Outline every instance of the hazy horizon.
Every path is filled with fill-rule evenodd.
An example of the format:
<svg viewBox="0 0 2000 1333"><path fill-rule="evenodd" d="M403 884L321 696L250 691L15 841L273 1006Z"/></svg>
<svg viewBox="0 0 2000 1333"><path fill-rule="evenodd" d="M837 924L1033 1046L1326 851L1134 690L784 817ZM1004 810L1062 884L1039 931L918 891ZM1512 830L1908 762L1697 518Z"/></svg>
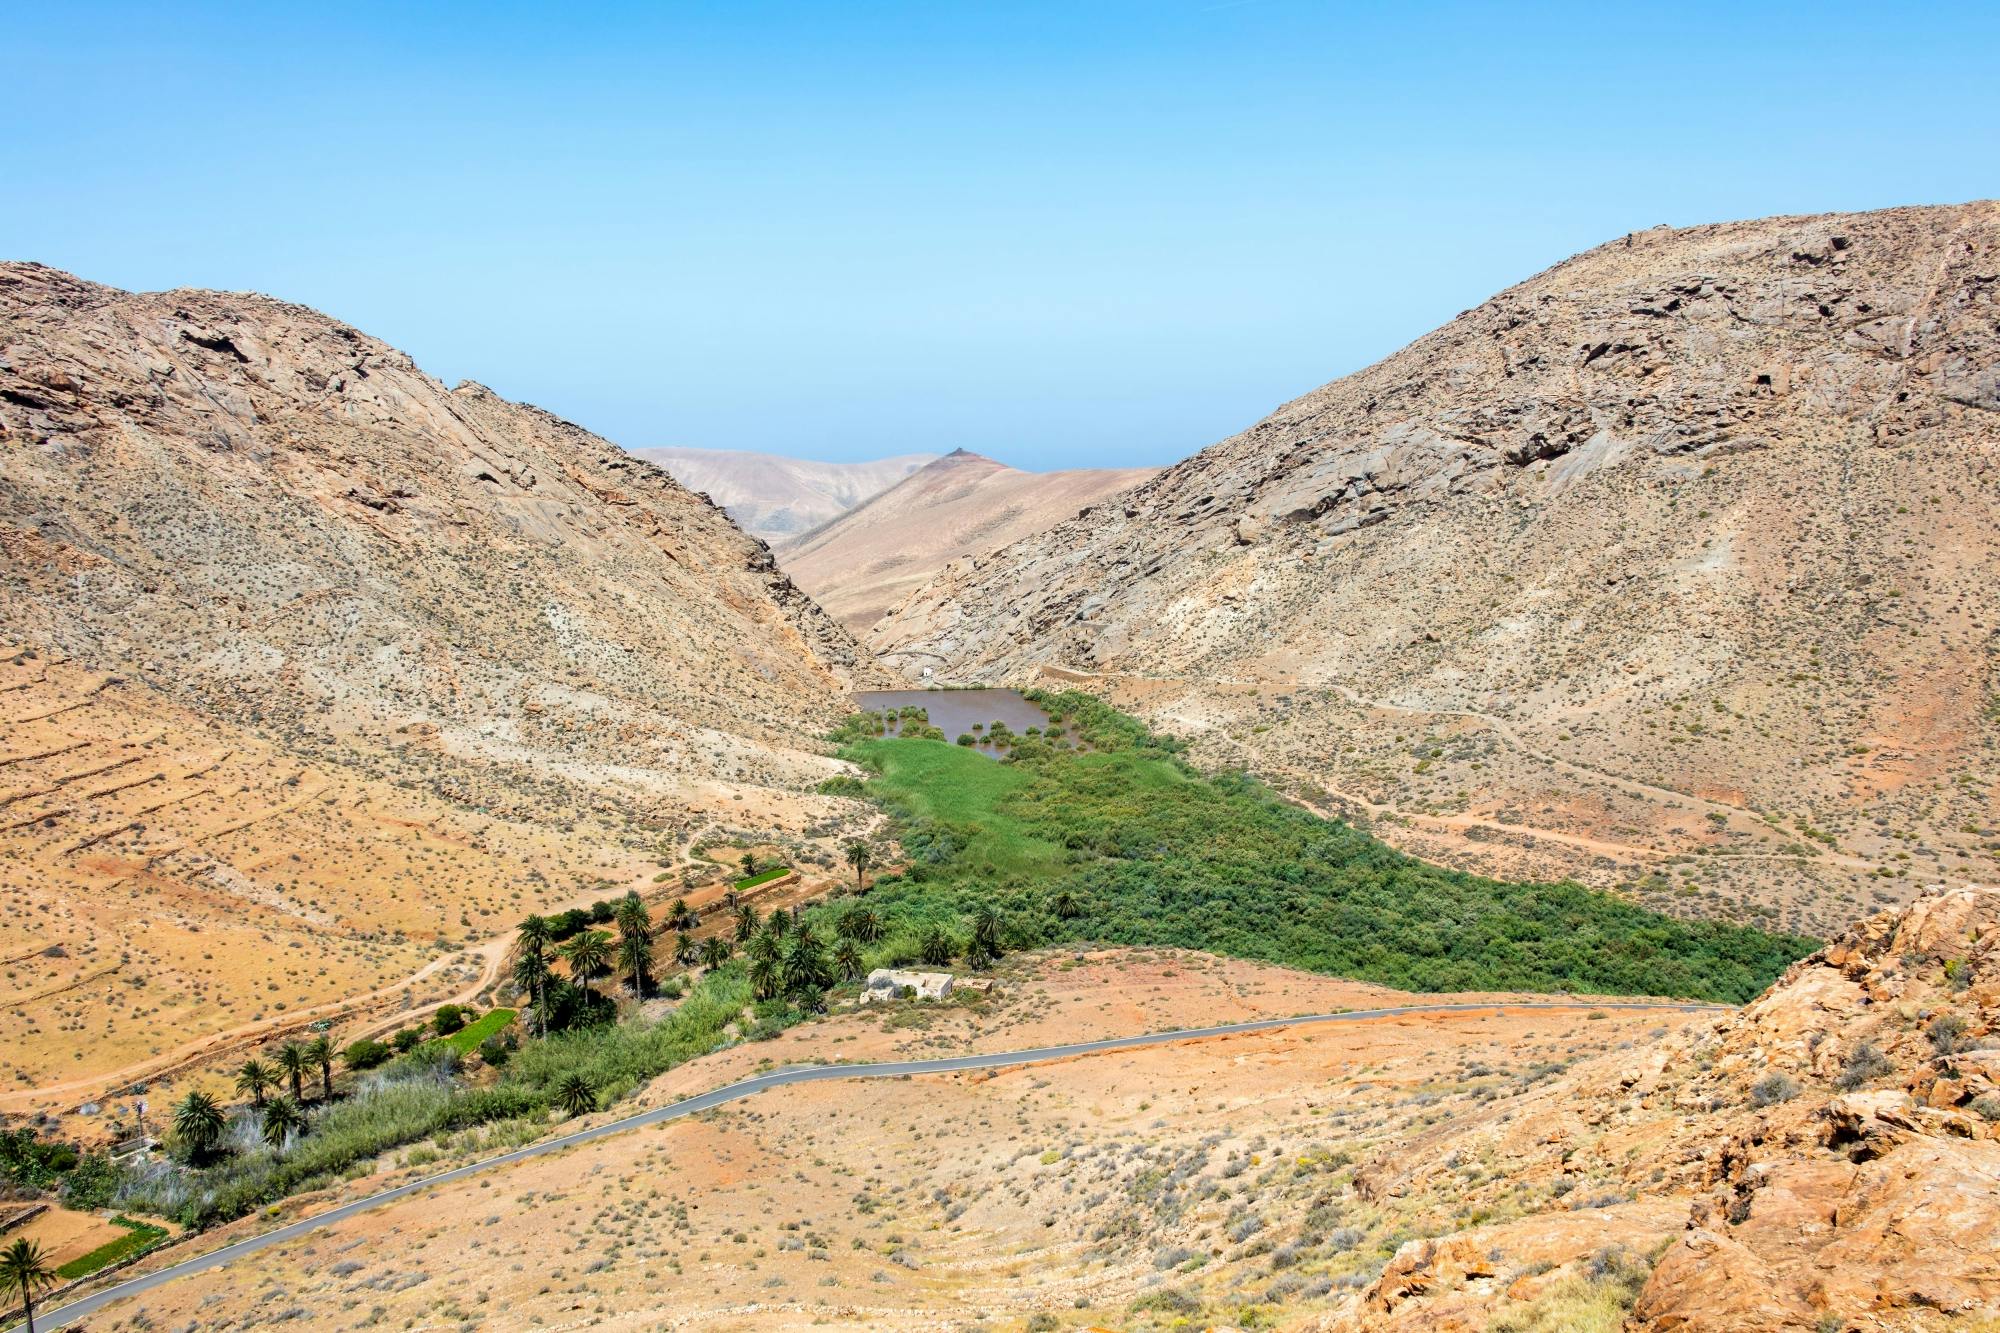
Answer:
<svg viewBox="0 0 2000 1333"><path fill-rule="evenodd" d="M36 7L13 18L15 89L31 128L0 149L19 206L0 216L0 256L38 260L121 288L246 288L319 308L404 349L441 380L476 379L627 445L749 450L836 462L965 448L1029 469L1171 464L1578 251L1652 225L1960 201L1998 193L1989 164L2000 108L1984 55L2000 45L2000 9L1942 5L1898 24L1844 21L1855 6L1680 7L1671 12L1429 6L1384 15L1281 0L987 7L631 6L567 13L500 6L268 11L105 4Z"/></svg>

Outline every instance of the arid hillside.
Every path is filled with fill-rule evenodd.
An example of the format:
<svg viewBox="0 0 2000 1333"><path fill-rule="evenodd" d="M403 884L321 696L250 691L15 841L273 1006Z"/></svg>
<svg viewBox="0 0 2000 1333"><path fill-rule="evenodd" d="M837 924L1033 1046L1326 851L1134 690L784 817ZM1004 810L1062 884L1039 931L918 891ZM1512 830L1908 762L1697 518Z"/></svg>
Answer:
<svg viewBox="0 0 2000 1333"><path fill-rule="evenodd" d="M1934 875L1989 872L2000 849L2000 658L2000 522L2000 203L1641 231L1576 257L1487 301L1383 362L1319 389L1118 498L992 554L952 563L869 636L904 676L1027 683L1046 675L1083 683L1197 740L1208 763L1245 765L1432 858L1509 872L1566 873L1635 890L1660 907L1763 919L1820 933Z"/></svg>
<svg viewBox="0 0 2000 1333"><path fill-rule="evenodd" d="M887 491L816 530L777 545L779 563L834 616L860 638L912 590L956 560L982 556L1033 535L1153 475L1152 469L1090 469L1037 473L1022 471L961 449L918 470Z"/></svg>
<svg viewBox="0 0 2000 1333"><path fill-rule="evenodd" d="M794 794L834 769L812 746L870 668L854 643L714 506L584 430L470 384L447 390L394 349L312 311L257 296L196 291L128 295L31 264L0 265L0 949L10 1003L0 1007L0 1092L168 1052L181 1040L386 985L539 907L654 874L692 826L754 807L775 789L796 817L817 799Z"/></svg>
<svg viewBox="0 0 2000 1333"><path fill-rule="evenodd" d="M986 1072L802 1085L450 1183L109 1308L104 1317L242 1328L279 1319L413 1323L591 1323L601 1328L1122 1330L1204 1328L1612 1333L1989 1329L2000 1300L2000 988L2000 893L1960 888L1859 925L1742 1011L1520 1006L1503 997L1422 997L1193 953L1114 950L1015 957L969 1002L855 1010L687 1063L640 1093L641 1104L665 1105L772 1066L1006 1050L1184 1025L1431 1000L1464 1000L1467 1007L1201 1039ZM467 1132L382 1173L273 1210L284 1219L508 1146ZM203 1249L272 1222L261 1218L197 1243Z"/></svg>
<svg viewBox="0 0 2000 1333"><path fill-rule="evenodd" d="M913 454L855 463L822 462L747 451L655 447L630 450L634 455L661 466L691 491L708 494L747 532L774 542L815 529L885 490L938 456L934 454Z"/></svg>

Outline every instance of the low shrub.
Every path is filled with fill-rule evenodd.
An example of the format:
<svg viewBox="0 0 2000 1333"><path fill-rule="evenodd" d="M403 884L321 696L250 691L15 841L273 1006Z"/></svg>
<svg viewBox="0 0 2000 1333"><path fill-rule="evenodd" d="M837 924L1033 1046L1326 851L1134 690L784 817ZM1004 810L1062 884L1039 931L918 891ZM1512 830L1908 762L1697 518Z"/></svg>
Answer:
<svg viewBox="0 0 2000 1333"><path fill-rule="evenodd" d="M1860 1043L1848 1054L1840 1074L1836 1080L1836 1086L1843 1091L1853 1091L1889 1073L1893 1066L1875 1044L1864 1041Z"/></svg>
<svg viewBox="0 0 2000 1333"><path fill-rule="evenodd" d="M362 1072L373 1069L387 1062L396 1053L393 1047L379 1041L365 1038L349 1044L342 1053L342 1058L351 1071Z"/></svg>
<svg viewBox="0 0 2000 1333"><path fill-rule="evenodd" d="M1926 1026L1925 1033L1935 1053L1941 1056L1955 1054L1965 1049L1969 1044L1968 1036L1969 1024L1963 1016L1949 1011L1937 1016Z"/></svg>

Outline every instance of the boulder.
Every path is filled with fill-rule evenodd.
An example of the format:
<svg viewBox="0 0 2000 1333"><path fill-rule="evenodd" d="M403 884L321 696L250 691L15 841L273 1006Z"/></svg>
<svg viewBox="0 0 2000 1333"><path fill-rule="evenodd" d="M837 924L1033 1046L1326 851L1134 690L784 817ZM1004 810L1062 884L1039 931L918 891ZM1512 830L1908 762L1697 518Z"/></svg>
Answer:
<svg viewBox="0 0 2000 1333"><path fill-rule="evenodd" d="M1633 1310L1633 1324L1652 1333L1775 1333L1779 1330L1814 1329L1818 1313L1802 1299L1786 1290L1763 1260L1746 1246L1709 1229L1694 1229L1674 1244L1656 1265Z"/></svg>

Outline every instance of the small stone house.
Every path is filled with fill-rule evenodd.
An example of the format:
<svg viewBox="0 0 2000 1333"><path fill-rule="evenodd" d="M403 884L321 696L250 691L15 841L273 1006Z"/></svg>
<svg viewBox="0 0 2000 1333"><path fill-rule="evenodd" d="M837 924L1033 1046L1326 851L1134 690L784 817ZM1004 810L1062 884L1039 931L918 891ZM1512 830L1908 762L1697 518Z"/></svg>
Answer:
<svg viewBox="0 0 2000 1333"><path fill-rule="evenodd" d="M878 968L869 974L862 996L863 1003L882 1002L900 997L908 990L917 999L934 1000L949 998L955 981L950 973L905 971L898 969Z"/></svg>

